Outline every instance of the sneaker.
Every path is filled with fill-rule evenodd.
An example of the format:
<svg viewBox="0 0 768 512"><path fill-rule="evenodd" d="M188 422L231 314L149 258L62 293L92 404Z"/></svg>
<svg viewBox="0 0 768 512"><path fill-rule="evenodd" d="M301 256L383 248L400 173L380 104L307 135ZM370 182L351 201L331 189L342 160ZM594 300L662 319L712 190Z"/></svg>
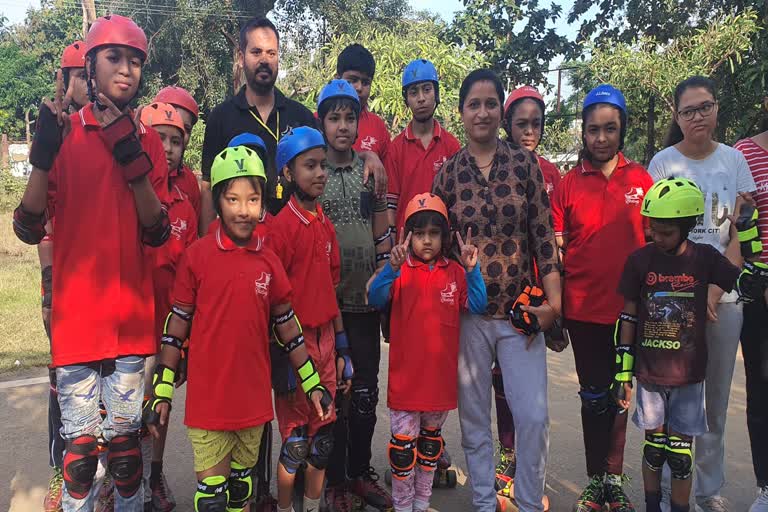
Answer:
<svg viewBox="0 0 768 512"><path fill-rule="evenodd" d="M574 508L574 512L597 512L601 511L605 503L604 490L604 475L594 475L582 492L578 499Z"/></svg>
<svg viewBox="0 0 768 512"><path fill-rule="evenodd" d="M381 511L389 510L393 507L392 496L378 482L379 476L373 467L369 467L361 476L351 479L349 488L350 492L360 498L366 504Z"/></svg>
<svg viewBox="0 0 768 512"><path fill-rule="evenodd" d="M168 485L165 475L161 471L160 477L151 490L152 500L151 500L153 512L170 512L176 507L176 501Z"/></svg>
<svg viewBox="0 0 768 512"><path fill-rule="evenodd" d="M326 485L324 499L325 497L325 512L350 512L353 510L352 499L346 484L336 485L330 485Z"/></svg>
<svg viewBox="0 0 768 512"><path fill-rule="evenodd" d="M496 467L496 472L495 487L498 494L506 497L510 497L516 470L516 455L514 449L507 449L500 445L500 457L499 462Z"/></svg>
<svg viewBox="0 0 768 512"><path fill-rule="evenodd" d="M704 499L701 503L697 502L695 508L696 512L729 512L728 501L723 497L719 495L715 495Z"/></svg>
<svg viewBox="0 0 768 512"><path fill-rule="evenodd" d="M58 467L54 467L54 472L49 482L48 489L44 499L44 512L58 512L62 511L63 474L62 473L62 469Z"/></svg>
<svg viewBox="0 0 768 512"><path fill-rule="evenodd" d="M768 485L758 488L758 493L757 498L754 503L750 506L749 512L768 512Z"/></svg>
<svg viewBox="0 0 768 512"><path fill-rule="evenodd" d="M624 492L622 484L629 480L626 476L620 475L609 475L606 476L604 484L604 498L611 512L635 512L635 509L629 499Z"/></svg>

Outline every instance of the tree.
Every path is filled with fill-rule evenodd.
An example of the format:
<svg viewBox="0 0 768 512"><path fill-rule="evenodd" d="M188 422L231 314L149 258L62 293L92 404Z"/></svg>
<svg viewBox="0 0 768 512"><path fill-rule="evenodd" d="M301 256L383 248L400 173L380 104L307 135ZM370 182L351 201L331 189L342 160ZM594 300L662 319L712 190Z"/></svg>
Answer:
<svg viewBox="0 0 768 512"><path fill-rule="evenodd" d="M40 72L36 59L32 56L23 52L21 48L11 41L0 42L0 133L7 133L11 138L21 139L25 132L25 115L27 110L39 104L41 98L52 90L52 83L50 76L46 77Z"/></svg>
<svg viewBox="0 0 768 512"><path fill-rule="evenodd" d="M539 6L538 0L517 0L513 2L505 0L464 0L465 9L457 13L445 35L451 41L462 46L473 46L486 57L492 68L502 79L510 89L520 85L531 85L546 84L546 73L552 60L559 55L571 53L572 45L565 36L557 34L553 25L561 15L562 9L560 5L552 3L549 8Z"/></svg>
<svg viewBox="0 0 768 512"><path fill-rule="evenodd" d="M335 37L320 51L315 53L312 58L299 61L280 84L286 94L300 100L312 110L316 110L316 99L322 86L335 76L336 57L347 44L359 42L371 51L376 60L377 70L369 103L370 110L384 117L388 121L390 132L396 133L403 129L411 117L402 96L401 75L406 64L415 58L425 58L433 62L438 70L440 81L440 106L437 114L444 117L448 128L458 136L463 133L458 114L458 92L462 81L469 71L486 64L484 56L470 47L461 48L440 39L438 33L441 27L433 23L405 22L396 27L371 30L364 34L343 34Z"/></svg>

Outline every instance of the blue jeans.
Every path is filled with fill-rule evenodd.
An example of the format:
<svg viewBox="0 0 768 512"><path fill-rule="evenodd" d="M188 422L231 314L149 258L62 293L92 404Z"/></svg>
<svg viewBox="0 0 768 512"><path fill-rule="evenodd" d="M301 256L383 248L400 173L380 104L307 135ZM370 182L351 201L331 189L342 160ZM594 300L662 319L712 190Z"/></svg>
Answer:
<svg viewBox="0 0 768 512"><path fill-rule="evenodd" d="M144 358L137 356L124 356L117 359L56 368L58 395L62 424L61 435L66 440L72 440L84 435L91 435L102 438L107 442L119 435L136 435L141 425L142 404L144 393ZM76 499L69 495L65 486L62 502L64 512L92 511L95 503L95 487L84 499ZM133 496L125 498L115 491L115 510L119 512L141 512L143 508L143 490L141 486ZM100 398L107 412L106 418L102 420L99 411Z"/></svg>

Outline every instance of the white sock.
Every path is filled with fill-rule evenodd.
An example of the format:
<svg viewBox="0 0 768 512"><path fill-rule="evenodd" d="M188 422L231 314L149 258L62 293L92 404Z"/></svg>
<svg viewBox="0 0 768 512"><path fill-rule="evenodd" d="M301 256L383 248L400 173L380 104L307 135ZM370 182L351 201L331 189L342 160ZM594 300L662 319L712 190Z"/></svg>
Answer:
<svg viewBox="0 0 768 512"><path fill-rule="evenodd" d="M303 498L303 503L302 512L318 512L319 508L320 498L314 499L309 498L305 495Z"/></svg>
<svg viewBox="0 0 768 512"><path fill-rule="evenodd" d="M292 505L290 505L286 508L281 508L278 504L277 508L277 512L294 512Z"/></svg>

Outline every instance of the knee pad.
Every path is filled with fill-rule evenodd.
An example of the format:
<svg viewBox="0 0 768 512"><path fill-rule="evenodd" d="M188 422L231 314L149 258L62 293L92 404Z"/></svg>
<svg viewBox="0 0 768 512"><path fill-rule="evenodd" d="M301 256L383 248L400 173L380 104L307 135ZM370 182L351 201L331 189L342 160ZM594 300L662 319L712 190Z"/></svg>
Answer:
<svg viewBox="0 0 768 512"><path fill-rule="evenodd" d="M378 393L378 388L360 387L362 388L353 388L352 391L351 404L354 410L359 416L366 417L375 417L376 409L379 400Z"/></svg>
<svg viewBox="0 0 768 512"><path fill-rule="evenodd" d="M672 474L672 478L679 480L684 480L691 477L693 464L692 441L684 440L677 436L669 436L666 448L666 458Z"/></svg>
<svg viewBox="0 0 768 512"><path fill-rule="evenodd" d="M293 474L304 464L309 454L309 445L306 426L294 428L289 436L282 445L279 461L283 464L288 473Z"/></svg>
<svg viewBox="0 0 768 512"><path fill-rule="evenodd" d="M402 481L412 474L416 462L417 446L417 439L399 434L394 434L391 439L389 444L388 451L389 460L393 477Z"/></svg>
<svg viewBox="0 0 768 512"><path fill-rule="evenodd" d="M251 496L253 491L252 468L247 468L233 460L231 462L231 470L228 482L229 493L228 504L228 512L241 512L246 506L248 501Z"/></svg>
<svg viewBox="0 0 768 512"><path fill-rule="evenodd" d="M114 481L115 487L122 497L128 498L134 495L139 489L142 479L143 466L139 439L137 435L120 435L112 439L109 443L109 450L107 458L108 464L108 469Z"/></svg>
<svg viewBox="0 0 768 512"><path fill-rule="evenodd" d="M223 476L213 476L205 478L197 483L197 489L194 498L194 508L196 512L227 512L228 496L229 496L228 487L228 480Z"/></svg>
<svg viewBox="0 0 768 512"><path fill-rule="evenodd" d="M643 459L647 467L656 473L661 470L667 457L666 450L668 439L666 433L646 433L643 445Z"/></svg>
<svg viewBox="0 0 768 512"><path fill-rule="evenodd" d="M426 471L434 471L436 467L444 446L444 442L441 433L441 429L435 429L421 428L417 443L417 462L422 469Z"/></svg>
<svg viewBox="0 0 768 512"><path fill-rule="evenodd" d="M306 461L316 468L322 470L326 468L329 462L330 457L333 450L334 440L332 425L331 423L320 428L311 441L310 453Z"/></svg>
<svg viewBox="0 0 768 512"><path fill-rule="evenodd" d="M92 435L84 435L65 442L65 453L63 461L63 474L64 484L68 493L75 499L84 499L90 492L97 469L98 459L98 445L96 437Z"/></svg>
<svg viewBox="0 0 768 512"><path fill-rule="evenodd" d="M579 392L582 402L582 410L597 415L602 415L608 412L612 404L612 397L607 388L596 386L587 386L581 388Z"/></svg>

